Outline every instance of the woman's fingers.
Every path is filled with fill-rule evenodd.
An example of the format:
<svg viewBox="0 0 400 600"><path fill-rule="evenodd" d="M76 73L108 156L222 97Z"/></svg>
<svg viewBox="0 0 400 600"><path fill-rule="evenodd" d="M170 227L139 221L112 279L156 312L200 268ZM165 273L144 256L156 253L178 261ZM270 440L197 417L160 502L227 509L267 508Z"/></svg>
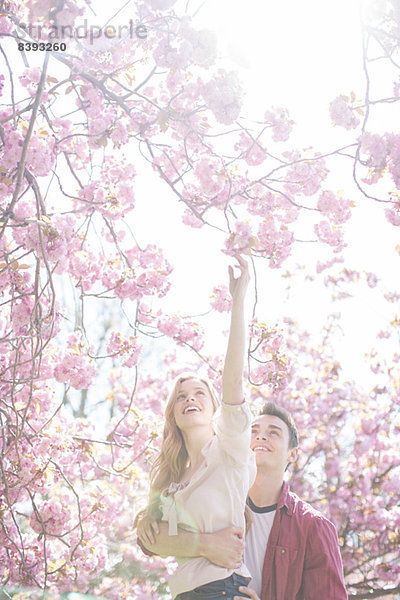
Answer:
<svg viewBox="0 0 400 600"><path fill-rule="evenodd" d="M235 255L235 257L237 260L241 268L246 269L248 268L248 264L246 260L240 255L238 254L239 255Z"/></svg>
<svg viewBox="0 0 400 600"><path fill-rule="evenodd" d="M239 278L247 278L248 272L248 264L246 260L240 255L236 255L235 257L238 263L241 272Z"/></svg>

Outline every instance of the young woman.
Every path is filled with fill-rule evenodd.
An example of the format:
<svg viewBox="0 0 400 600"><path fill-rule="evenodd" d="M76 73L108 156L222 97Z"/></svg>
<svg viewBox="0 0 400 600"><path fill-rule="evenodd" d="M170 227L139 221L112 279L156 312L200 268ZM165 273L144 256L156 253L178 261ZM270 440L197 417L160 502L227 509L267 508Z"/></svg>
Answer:
<svg viewBox="0 0 400 600"><path fill-rule="evenodd" d="M151 550L158 528L155 519L156 509L160 510L161 520L168 522L168 532L170 536L178 535L178 527L191 532L208 533L233 525L245 532L244 512L247 493L255 477L256 469L254 459L249 449L250 441L251 414L243 399L242 383L245 347L244 301L249 279L247 262L238 255L237 259L241 275L235 279L232 267L229 267L230 291L232 298L231 324L222 380L222 405L218 400L209 383L196 375L178 376L168 401L165 414L165 424L161 451L153 466L151 474L150 501L146 516L138 522L138 537L144 547ZM242 562L233 570L212 563L204 557L191 557L182 547L182 557L177 559L178 567L169 582L172 595L175 600L229 599L241 595L237 588L248 583L250 575Z"/></svg>

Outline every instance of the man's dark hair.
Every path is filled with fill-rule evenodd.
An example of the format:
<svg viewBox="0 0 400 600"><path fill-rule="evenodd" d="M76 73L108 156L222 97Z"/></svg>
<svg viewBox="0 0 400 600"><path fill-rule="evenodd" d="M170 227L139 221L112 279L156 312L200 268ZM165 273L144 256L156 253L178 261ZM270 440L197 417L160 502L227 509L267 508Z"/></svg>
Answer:
<svg viewBox="0 0 400 600"><path fill-rule="evenodd" d="M287 410L271 401L268 401L260 411L259 416L267 415L274 416L279 418L287 425L289 432L289 448L293 448L298 447L299 443L299 437L297 429L293 419L289 412Z"/></svg>

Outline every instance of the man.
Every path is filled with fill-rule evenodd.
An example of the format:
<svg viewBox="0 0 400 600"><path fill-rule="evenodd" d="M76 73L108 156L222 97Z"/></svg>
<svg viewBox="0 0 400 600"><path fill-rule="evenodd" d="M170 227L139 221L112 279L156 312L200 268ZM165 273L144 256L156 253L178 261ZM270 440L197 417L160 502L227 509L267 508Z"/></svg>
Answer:
<svg viewBox="0 0 400 600"><path fill-rule="evenodd" d="M251 446L256 455L257 477L249 492L248 503L253 522L247 534L243 560L253 576L249 588L241 588L241 592L254 600L347 600L343 576L343 570L335 526L321 514L289 490L288 483L284 481L284 473L288 465L298 458L298 434L293 419L287 411L269 401L253 423ZM178 536L169 536L162 521L151 531L149 527L137 529L143 546L149 551L164 556L204 556L216 564L235 569L240 563L244 545L242 532L232 527L208 534L195 534L180 530Z"/></svg>

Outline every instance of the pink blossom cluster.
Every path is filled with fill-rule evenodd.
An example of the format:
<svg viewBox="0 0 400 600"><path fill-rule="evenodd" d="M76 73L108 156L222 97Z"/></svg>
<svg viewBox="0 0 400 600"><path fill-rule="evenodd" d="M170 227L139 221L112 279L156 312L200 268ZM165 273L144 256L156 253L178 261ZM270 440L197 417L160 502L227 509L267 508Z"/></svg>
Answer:
<svg viewBox="0 0 400 600"><path fill-rule="evenodd" d="M32 68L26 68L23 74L19 78L21 83L28 91L31 96L35 96L40 79L41 71L39 67L34 67Z"/></svg>
<svg viewBox="0 0 400 600"><path fill-rule="evenodd" d="M194 228L199 228L203 227L204 224L202 220L196 216L192 210L188 209L184 212L182 219L182 221L184 224Z"/></svg>
<svg viewBox="0 0 400 600"><path fill-rule="evenodd" d="M294 241L294 234L284 225L277 226L277 225L272 217L268 217L260 223L258 230L258 241L257 250L264 256L268 257L270 266L274 268L279 268L284 260L290 255L292 245Z"/></svg>
<svg viewBox="0 0 400 600"><path fill-rule="evenodd" d="M290 368L290 362L283 352L283 332L274 327L270 328L263 322L255 320L251 323L250 332L251 339L250 352L250 382L258 386L266 383L273 392L282 392L288 384L288 376Z"/></svg>
<svg viewBox="0 0 400 600"><path fill-rule="evenodd" d="M53 337L58 333L60 326L60 317L57 304L53 305L49 298L44 295L37 301L32 287L28 290L25 290L20 298L11 302L10 321L10 325L15 336L23 336L38 333L44 341L45 340ZM43 372L46 372L46 359L43 360Z"/></svg>
<svg viewBox="0 0 400 600"><path fill-rule="evenodd" d="M61 28L62 26L67 27L72 27L75 23L78 16L82 16L84 13L84 8L78 6L74 0L64 0L62 7L62 10L58 11L56 18L57 26Z"/></svg>
<svg viewBox="0 0 400 600"><path fill-rule="evenodd" d="M79 574L77 578L77 587L81 585L86 587L89 579L88 574L95 572L100 572L106 567L108 555L107 550L107 541L105 536L99 531L95 530L96 535L93 535L93 539L88 542L84 545L80 543L74 555L74 565L77 569ZM67 589L71 589L69 585Z"/></svg>
<svg viewBox="0 0 400 600"><path fill-rule="evenodd" d="M119 418L110 420L110 425L112 433L109 434L109 438L123 443L130 439L134 436L134 453L135 462L142 466L145 460L149 458L148 448L152 439L156 437L157 433L154 429L154 419L152 423L151 418L145 418L135 408L126 413L123 419ZM116 451L113 458L114 466L118 469L124 467L132 462L132 456L118 456L120 453Z"/></svg>
<svg viewBox="0 0 400 600"><path fill-rule="evenodd" d="M92 180L92 182L79 191L79 196L84 201L84 205L90 209L94 208L106 217L112 220L117 220L124 216L134 208L134 202L133 181L136 175L135 169L133 165L129 163L125 163L108 158L103 162L100 179L96 180ZM82 203L79 203L79 208L82 208Z"/></svg>
<svg viewBox="0 0 400 600"><path fill-rule="evenodd" d="M385 215L387 219L392 225L396 226L400 226L400 202L396 201L395 203L394 201L391 207L386 207L385 210Z"/></svg>
<svg viewBox="0 0 400 600"><path fill-rule="evenodd" d="M99 280L103 271L105 263L105 257L95 253L94 249L91 249L87 243L86 248L79 249L77 246L72 253L73 244L70 244L68 255L69 258L68 267L69 272L74 281L76 286L80 286L84 292L88 292Z"/></svg>
<svg viewBox="0 0 400 600"><path fill-rule="evenodd" d="M229 291L226 286L218 286L213 289L213 293L211 297L211 307L219 312L225 312L230 311L232 302L232 300L230 296Z"/></svg>
<svg viewBox="0 0 400 600"><path fill-rule="evenodd" d="M157 373L152 373L148 374L143 372L137 384L137 396L140 397L140 410L150 412L154 427L156 428L156 420L161 422L164 411L164 402L168 395L170 382L163 378L159 378ZM171 371L176 364L177 360L175 352L171 352L171 356L163 356L163 362ZM118 380L111 385L115 388L118 386Z"/></svg>
<svg viewBox="0 0 400 600"><path fill-rule="evenodd" d="M10 34L12 31L14 27L12 20L4 15L0 15L0 33L5 34Z"/></svg>
<svg viewBox="0 0 400 600"><path fill-rule="evenodd" d="M339 229L325 220L324 220L319 223L314 225L314 231L320 241L329 245L333 247L335 253L339 252L347 245L344 241L343 232Z"/></svg>
<svg viewBox="0 0 400 600"><path fill-rule="evenodd" d="M338 225L343 223L350 218L351 214L350 207L350 201L336 195L331 191L323 191L319 198L317 207L324 216L328 217L331 223Z"/></svg>
<svg viewBox="0 0 400 600"><path fill-rule="evenodd" d="M387 339L391 337L391 333L390 331L386 331L382 330L377 333L377 338L383 339Z"/></svg>
<svg viewBox="0 0 400 600"><path fill-rule="evenodd" d="M330 116L334 124L343 127L348 130L356 128L360 122L355 113L354 102L355 98L342 95L338 95L330 104L329 110L330 112Z"/></svg>
<svg viewBox="0 0 400 600"><path fill-rule="evenodd" d="M76 102L77 106L85 112L88 122L87 127L87 143L89 147L95 150L107 143L107 136L110 132L111 127L117 122L117 116L115 110L110 106L104 103L104 98L100 91L95 87L91 85L83 85L80 90L80 95Z"/></svg>
<svg viewBox="0 0 400 600"><path fill-rule="evenodd" d="M68 265L68 260L70 256L76 248L78 241L75 237L75 229L76 223L75 218L71 215L56 215L51 218L44 216L40 219L29 219L34 222L29 223L25 229L14 228L13 234L15 242L20 245L29 250L33 250L40 256L45 255L48 263L57 263L57 271L61 273L67 269ZM29 218L31 207L29 203L20 203L16 208L16 213L19 218Z"/></svg>
<svg viewBox="0 0 400 600"><path fill-rule="evenodd" d="M396 301L400 300L400 294L397 292L388 292L384 294L384 298L389 302L391 303L398 302Z"/></svg>
<svg viewBox="0 0 400 600"><path fill-rule="evenodd" d="M225 241L225 253L233 256L240 253L248 253L251 249L257 245L257 239L254 234L251 226L249 222L241 221L237 221L235 224L235 229Z"/></svg>
<svg viewBox="0 0 400 600"><path fill-rule="evenodd" d="M48 14L52 7L52 0L34 0L29 4L30 16L34 18L40 17L49 16Z"/></svg>
<svg viewBox="0 0 400 600"><path fill-rule="evenodd" d="M107 347L107 353L113 356L119 355L125 358L121 365L132 369L138 362L142 347L136 336L131 336L128 338L117 332L112 332Z"/></svg>
<svg viewBox="0 0 400 600"><path fill-rule="evenodd" d="M34 298L33 294L29 295L23 296L20 300L13 303L11 309L11 319L13 330L16 335L22 335L27 334L31 324L31 320L34 318L33 310L34 306Z"/></svg>
<svg viewBox="0 0 400 600"><path fill-rule="evenodd" d="M161 315L161 310L153 311L151 307L147 304L142 301L138 305L137 314L137 318L139 323L147 325L151 325L157 317Z"/></svg>
<svg viewBox="0 0 400 600"><path fill-rule="evenodd" d="M243 133L240 134L238 142L235 143L234 149L240 153L240 157L243 157L246 163L250 166L255 166L261 164L265 161L267 155L266 151L259 141L254 139L247 133Z"/></svg>
<svg viewBox="0 0 400 600"><path fill-rule="evenodd" d="M89 355L89 348L87 344L77 332L69 336L64 354L60 356L60 359L54 368L54 376L57 381L71 385L74 389L88 389L92 383L97 373L97 369L92 359Z"/></svg>
<svg viewBox="0 0 400 600"><path fill-rule="evenodd" d="M372 167L378 171L382 171L386 167L387 150L387 146L385 138L377 134L373 134L366 131L362 136L361 141L360 150L362 154L367 154L368 158L366 163L368 167Z"/></svg>
<svg viewBox="0 0 400 600"><path fill-rule="evenodd" d="M400 135L393 133L386 133L384 137L387 145L388 155L388 165L389 171L396 186L397 189L400 184Z"/></svg>
<svg viewBox="0 0 400 600"><path fill-rule="evenodd" d="M42 26L40 30L40 40L43 41L49 38L52 42L59 38L56 34L59 30L61 33L61 27L72 27L77 17L84 14L84 9L79 7L76 2L69 0L65 0L58 11L54 12L54 4L53 0L33 0L23 4L27 7L26 22L33 24L37 24ZM50 27L53 22L54 17L58 29ZM50 37L47 36L51 33ZM47 31L47 25L49 28Z"/></svg>
<svg viewBox="0 0 400 600"><path fill-rule="evenodd" d="M216 202L226 201L229 195L228 191L230 186L223 163L219 160L212 157L202 157L196 163L193 172L194 175L198 181L198 187L204 195Z"/></svg>
<svg viewBox="0 0 400 600"><path fill-rule="evenodd" d="M316 267L316 271L318 274L338 263L343 263L345 258L341 257L334 257L334 258L330 260L325 263L318 262Z"/></svg>
<svg viewBox="0 0 400 600"><path fill-rule="evenodd" d="M291 201L286 195L282 194L276 198L276 210L275 215L277 220L281 222L286 224L293 223L299 218L301 208Z"/></svg>
<svg viewBox="0 0 400 600"><path fill-rule="evenodd" d="M181 151L181 145L180 144L176 149L172 149L168 152L157 153L154 157L152 164L154 172L158 173L161 168L162 172L169 178L167 179L171 179L178 173L184 173L187 164L183 155Z"/></svg>
<svg viewBox="0 0 400 600"><path fill-rule="evenodd" d="M271 191L266 193L260 190L260 193L256 188L255 190L256 195L253 197L253 191L251 197L247 201L247 205L248 211L252 214L260 216L265 217L271 213L276 207L278 203L277 199Z"/></svg>
<svg viewBox="0 0 400 600"><path fill-rule="evenodd" d="M63 497L53 495L47 500L38 505L35 511L31 513L30 525L36 533L41 534L60 536L66 533L71 526L71 504L73 507L73 499L72 494L64 494Z"/></svg>
<svg viewBox="0 0 400 600"><path fill-rule="evenodd" d="M215 62L217 48L216 43L216 37L214 32L206 30L196 30L190 26L188 20L183 20L177 33L174 37L172 32L167 36L163 37L156 48L153 55L155 62L160 66L176 70L188 68L189 64L193 64L205 68L209 67Z"/></svg>
<svg viewBox="0 0 400 600"><path fill-rule="evenodd" d="M293 125L285 108L269 109L261 119L240 119L243 92L237 75L218 68L215 35L197 29L175 0L141 0L130 7L132 20L149 26L146 40L120 39L97 45L71 40L66 55L57 54L50 62L33 134L27 145L26 170L15 204L10 204L42 70L12 61L14 88L0 75L3 107L0 112L0 253L0 291L3 310L0 319L0 470L0 584L47 586L61 593L82 589L115 600L147 600L164 597L170 562L163 568L159 559L142 559L134 547L133 514L147 491L147 474L153 453L159 446L162 416L169 386L183 355L194 372L206 371L220 392L223 357L206 353L202 332L192 317L162 314L159 300L168 292L171 269L161 250L145 238L143 248L129 241L126 233L136 220L123 221L133 212L142 160L148 160L156 177L185 205L184 223L192 227L225 229L227 254L251 254L269 260L270 267L280 267L294 247L296 220L317 205L323 220L316 225L317 245L329 243L336 253L345 245L341 225L349 218L351 203L322 188L333 158L322 159L316 151L276 150L274 142L287 142ZM303 455L293 467L293 489L306 499L310 499L337 525L352 593L361 595L391 586L400 569L392 560L397 550L399 457L392 441L398 437L397 413L400 354L388 358L375 349L370 353L372 385L368 396L346 377L329 343L339 321L332 317L319 338L299 329L291 318L285 322L286 333L258 321L252 324L248 395L256 401L272 398L293 412L302 435ZM364 181L384 187L391 176L396 189L400 181L400 134L372 132L366 121L364 134L333 152L344 166L360 159L354 174L362 194L358 171L368 171ZM0 16L0 29L7 55L16 22L72 25L88 4L81 0L66 0L55 7L53 0L29 0L3 3L13 17ZM363 113L353 95L336 97L330 108L333 121L349 130L356 128ZM377 287L377 276L345 268L325 280L336 289L340 283ZM144 335L156 340L161 335L164 355L149 363L149 373L136 368ZM398 24L392 13L385 14L385 35L378 26L373 29L387 58L393 54L388 39L396 39ZM108 332L110 310L120 304L120 299L137 338L121 330ZM122 364L104 375L97 370L91 347L103 347ZM392 225L400 225L398 196L387 191L386 215ZM226 286L217 286L211 302L215 313L230 309ZM68 323L81 323L89 341L76 332L68 338ZM133 144L134 165L124 157L123 146ZM387 302L399 301L398 292L386 293ZM342 260L338 258L316 268L320 271ZM69 69L55 67L64 56ZM382 330L377 340L386 339L389 331ZM307 205L303 198L320 194Z"/></svg>
<svg viewBox="0 0 400 600"><path fill-rule="evenodd" d="M285 189L291 194L299 194L307 196L311 196L318 192L328 173L324 159L310 159L302 158L298 152L289 154L290 162L289 167L285 176Z"/></svg>
<svg viewBox="0 0 400 600"><path fill-rule="evenodd" d="M274 108L265 112L264 117L265 122L269 124L272 128L272 139L276 142L284 142L288 140L293 127L294 123L289 117L289 114L286 108L278 107L280 108Z"/></svg>
<svg viewBox="0 0 400 600"><path fill-rule="evenodd" d="M216 76L212 78L209 82L203 85L202 96L207 106L211 111L219 123L226 125L230 125L239 117L241 108L242 97L243 93L236 72L228 72L220 70Z"/></svg>
<svg viewBox="0 0 400 600"><path fill-rule="evenodd" d="M189 345L197 351L200 351L204 344L202 333L198 324L192 321L185 319L178 315L171 315L169 316L161 317L157 323L158 330L165 335L174 339L178 345Z"/></svg>
<svg viewBox="0 0 400 600"><path fill-rule="evenodd" d="M39 135L36 131L30 141L26 156L26 166L31 173L39 177L48 175L54 166L55 156L53 149L52 136ZM0 151L0 159L2 168L8 171L20 160L22 150L24 135L24 131L22 127L18 128L13 128L12 124L9 122L4 125L4 143Z"/></svg>
<svg viewBox="0 0 400 600"><path fill-rule="evenodd" d="M117 255L106 260L101 280L107 290L113 290L116 296L119 298L139 299L147 295L156 295L160 297L164 296L168 291L170 284L167 279L172 270L171 266L164 258L161 249L151 244L142 250L137 247L130 249L126 253L130 266L125 265L123 259Z"/></svg>
<svg viewBox="0 0 400 600"><path fill-rule="evenodd" d="M370 288L374 288L377 286L378 282L378 278L376 275L376 274L370 272L365 274L367 283Z"/></svg>
<svg viewBox="0 0 400 600"><path fill-rule="evenodd" d="M45 177L51 172L54 166L55 158L55 154L53 144L45 140L46 134L45 132L41 137L36 135L30 140L26 160L26 165L33 174L39 177ZM53 137L49 134L51 142Z"/></svg>

